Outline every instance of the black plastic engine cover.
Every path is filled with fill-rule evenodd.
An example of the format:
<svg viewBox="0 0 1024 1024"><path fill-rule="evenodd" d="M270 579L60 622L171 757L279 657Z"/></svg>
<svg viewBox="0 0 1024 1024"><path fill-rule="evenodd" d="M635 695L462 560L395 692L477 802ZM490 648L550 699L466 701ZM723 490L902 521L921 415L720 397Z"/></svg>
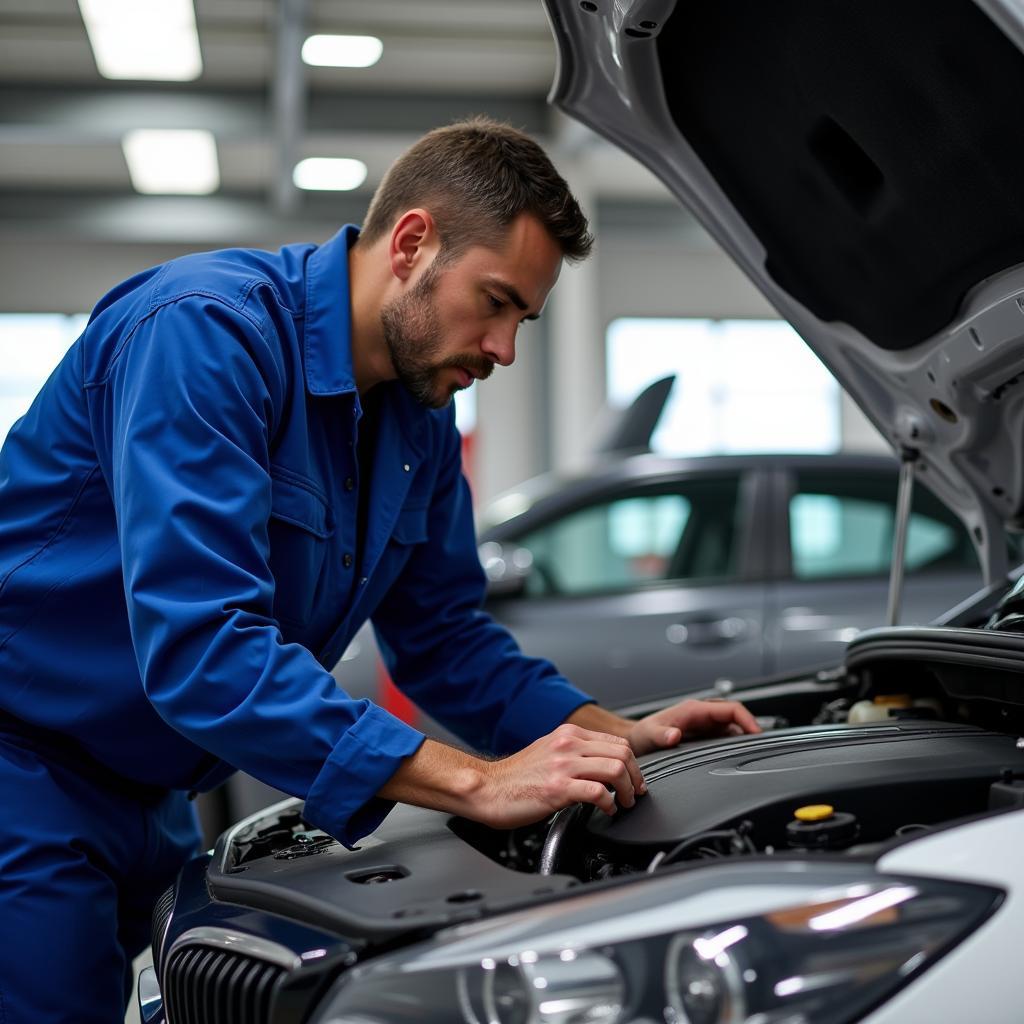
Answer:
<svg viewBox="0 0 1024 1024"><path fill-rule="evenodd" d="M280 915L346 937L375 943L417 930L425 933L454 923L525 906L575 885L577 880L563 875L540 876L508 870L453 832L450 814L404 805L397 806L378 830L351 850L321 834L304 845L285 840L239 859L239 848L253 847L253 835L283 833L300 821L302 802L295 800L281 809L269 808L262 818L249 819L220 837L206 875L210 893L219 901Z"/></svg>
<svg viewBox="0 0 1024 1024"><path fill-rule="evenodd" d="M940 722L897 721L856 726L819 726L697 743L640 760L650 792L633 807L610 818L592 813L587 828L595 845L605 847L643 846L664 847L696 833L751 821L755 844L785 846L785 825L803 804L826 803L859 817L862 841L890 839L895 829L908 824L934 824L985 810L988 790L1003 769L1024 770L1024 754L1013 736L965 725Z"/></svg>

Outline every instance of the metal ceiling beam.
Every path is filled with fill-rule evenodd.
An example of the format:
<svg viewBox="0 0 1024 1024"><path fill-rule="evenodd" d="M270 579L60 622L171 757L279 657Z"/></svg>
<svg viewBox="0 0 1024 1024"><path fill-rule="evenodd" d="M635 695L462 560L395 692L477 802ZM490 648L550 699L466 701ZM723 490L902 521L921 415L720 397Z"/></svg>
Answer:
<svg viewBox="0 0 1024 1024"><path fill-rule="evenodd" d="M272 100L275 147L275 166L271 194L271 204L278 213L290 213L297 207L299 199L298 191L293 182L293 170L299 158L300 143L304 134L307 105L305 70L300 54L305 35L307 12L307 0L279 0L276 39L276 60L274 78L272 84Z"/></svg>
<svg viewBox="0 0 1024 1024"><path fill-rule="evenodd" d="M326 237L343 223L361 221L370 197L365 193L302 193L298 207L287 216L269 209L261 196L220 194L208 197L33 193L0 190L0 243L25 239L141 243L179 243L193 245L268 245L268 239L318 240ZM603 236L635 235L692 250L708 249L708 239L691 217L670 200L633 202L598 199L595 209L587 210Z"/></svg>
<svg viewBox="0 0 1024 1024"><path fill-rule="evenodd" d="M137 128L205 128L224 138L266 137L271 127L264 90L197 90L148 87L80 89L70 92L61 88L22 86L0 88L0 142L16 142L120 139L125 131ZM481 93L468 98L465 94L343 93L309 90L305 129L308 133L385 132L422 132L460 117L482 112L510 122L537 136L548 135L550 114L543 95L524 97Z"/></svg>
<svg viewBox="0 0 1024 1024"><path fill-rule="evenodd" d="M0 193L0 242L15 243L22 239L49 240L55 244L63 240L136 243L171 243L195 246L250 245L265 247L283 240L323 240L344 223L361 220L367 205L367 196L332 193L302 195L300 206L289 213L271 211L262 197L217 195L204 197L123 195L75 196L17 191Z"/></svg>

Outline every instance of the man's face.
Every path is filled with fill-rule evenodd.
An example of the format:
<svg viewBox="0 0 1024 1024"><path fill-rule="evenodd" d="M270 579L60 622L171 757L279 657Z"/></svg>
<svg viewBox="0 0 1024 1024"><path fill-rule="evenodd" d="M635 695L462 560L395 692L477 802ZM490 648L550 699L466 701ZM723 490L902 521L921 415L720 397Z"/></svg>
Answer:
<svg viewBox="0 0 1024 1024"><path fill-rule="evenodd" d="M406 293L391 301L381 311L382 329L396 376L420 403L436 409L447 405L455 391L471 386L474 379L487 379L496 364L509 365L514 361L516 331L523 320L536 318L558 276L562 258L560 248L536 219L525 213L511 223L499 248L473 246L452 264L438 267L436 257Z"/></svg>

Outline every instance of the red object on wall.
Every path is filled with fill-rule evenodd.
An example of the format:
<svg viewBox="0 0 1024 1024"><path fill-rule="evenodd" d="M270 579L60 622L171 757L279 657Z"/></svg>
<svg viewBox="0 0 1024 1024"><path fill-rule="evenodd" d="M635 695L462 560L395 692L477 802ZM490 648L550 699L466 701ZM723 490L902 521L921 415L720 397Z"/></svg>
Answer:
<svg viewBox="0 0 1024 1024"><path fill-rule="evenodd" d="M462 434L462 444L461 448L463 472L467 479L472 490L474 481L473 476L475 445L475 431L470 431Z"/></svg>
<svg viewBox="0 0 1024 1024"><path fill-rule="evenodd" d="M383 663L378 660L378 680L377 684L378 694L377 704L388 712L407 724L415 726L418 715L418 708L393 683Z"/></svg>

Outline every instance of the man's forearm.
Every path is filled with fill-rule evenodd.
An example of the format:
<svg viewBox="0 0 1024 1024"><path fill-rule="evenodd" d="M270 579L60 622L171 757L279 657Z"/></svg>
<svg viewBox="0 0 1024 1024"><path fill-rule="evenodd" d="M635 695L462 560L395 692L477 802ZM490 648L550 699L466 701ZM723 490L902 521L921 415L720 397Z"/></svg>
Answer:
<svg viewBox="0 0 1024 1024"><path fill-rule="evenodd" d="M455 747L427 738L416 752L405 760L379 792L380 796L386 799L473 817L473 808L484 785L487 762Z"/></svg>
<svg viewBox="0 0 1024 1024"><path fill-rule="evenodd" d="M486 760L429 738L405 760L378 793L383 798L461 815L499 829L531 823L575 802L593 803L612 815L617 806L630 807L647 788L635 756L674 746L685 736L710 736L760 732L756 720L740 703L689 699L634 722L591 703L572 711L564 723L519 752L497 760Z"/></svg>
<svg viewBox="0 0 1024 1024"><path fill-rule="evenodd" d="M408 757L379 792L380 796L387 799L469 816L473 816L474 806L479 804L487 778L488 761L451 746L428 738L414 755ZM606 733L628 739L633 722L594 704L588 704L580 707L567 717L567 722L597 733Z"/></svg>
<svg viewBox="0 0 1024 1024"><path fill-rule="evenodd" d="M595 732L607 733L624 738L629 739L634 722L607 710L593 703L580 706L566 718L567 722Z"/></svg>
<svg viewBox="0 0 1024 1024"><path fill-rule="evenodd" d="M630 807L644 790L643 779L629 743L604 731L591 731L573 723L564 723L519 752L497 760L485 760L430 739L404 761L378 793L383 798L457 814L497 828L512 828L539 820L574 802L594 803L608 814L615 813L616 805Z"/></svg>

